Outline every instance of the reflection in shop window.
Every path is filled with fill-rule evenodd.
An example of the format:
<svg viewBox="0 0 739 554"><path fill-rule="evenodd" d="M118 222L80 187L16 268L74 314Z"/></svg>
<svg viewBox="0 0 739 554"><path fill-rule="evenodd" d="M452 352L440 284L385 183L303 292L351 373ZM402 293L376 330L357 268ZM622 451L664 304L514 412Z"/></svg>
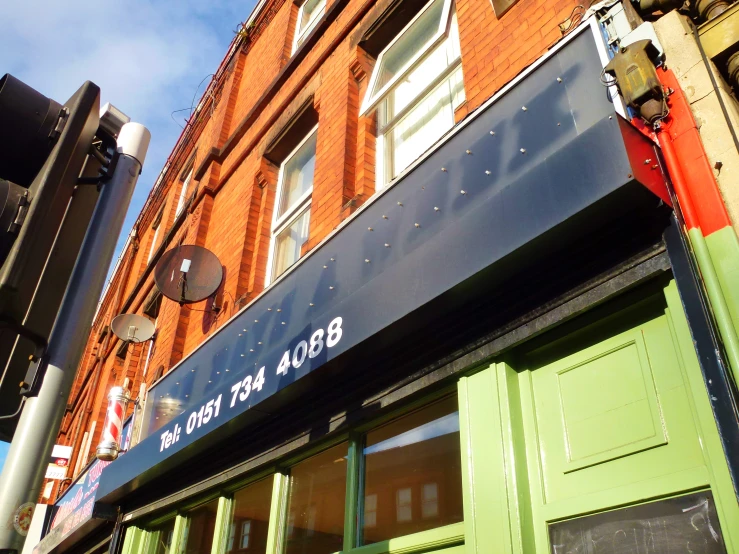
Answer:
<svg viewBox="0 0 739 554"><path fill-rule="evenodd" d="M346 486L347 456L347 444L343 443L299 463L290 469L290 488L288 506L288 522L286 554L326 554L343 550L344 511Z"/></svg>
<svg viewBox="0 0 739 554"><path fill-rule="evenodd" d="M396 497L397 519L398 523L404 522L408 522L412 520L412 507L411 503L412 499L412 490L409 488L398 489Z"/></svg>
<svg viewBox="0 0 739 554"><path fill-rule="evenodd" d="M364 527L375 527L377 520L377 494L372 494L365 497L364 516Z"/></svg>
<svg viewBox="0 0 739 554"><path fill-rule="evenodd" d="M216 519L218 503L218 499L215 499L189 512L186 517L188 521L183 542L184 544L183 554L210 554L215 530Z"/></svg>
<svg viewBox="0 0 739 554"><path fill-rule="evenodd" d="M438 516L438 485L435 483L427 483L423 485L422 492L422 517L426 519L436 517Z"/></svg>
<svg viewBox="0 0 739 554"><path fill-rule="evenodd" d="M147 549L149 554L170 554L171 550L173 533L174 531L175 520L174 518L159 526L158 528L152 530L150 535L153 545Z"/></svg>
<svg viewBox="0 0 739 554"><path fill-rule="evenodd" d="M366 435L364 453L364 482L365 500L360 532L362 544L370 544L463 521L459 419L456 397L449 397L373 430Z"/></svg>
<svg viewBox="0 0 739 554"><path fill-rule="evenodd" d="M273 479L269 478L251 484L244 488L234 493L229 524L229 538L226 553L262 554L266 552Z"/></svg>
<svg viewBox="0 0 739 554"><path fill-rule="evenodd" d="M251 527L251 521L247 520L242 523L241 530L241 549L249 549L249 543Z"/></svg>

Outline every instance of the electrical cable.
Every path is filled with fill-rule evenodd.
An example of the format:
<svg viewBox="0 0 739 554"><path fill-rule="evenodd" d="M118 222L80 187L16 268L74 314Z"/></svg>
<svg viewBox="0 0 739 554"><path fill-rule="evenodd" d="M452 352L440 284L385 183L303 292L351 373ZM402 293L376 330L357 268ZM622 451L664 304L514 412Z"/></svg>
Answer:
<svg viewBox="0 0 739 554"><path fill-rule="evenodd" d="M20 413L23 407L26 400L26 397L22 397L21 402L17 410L12 414L8 415L0 416L0 420L8 419L12 419L18 416Z"/></svg>

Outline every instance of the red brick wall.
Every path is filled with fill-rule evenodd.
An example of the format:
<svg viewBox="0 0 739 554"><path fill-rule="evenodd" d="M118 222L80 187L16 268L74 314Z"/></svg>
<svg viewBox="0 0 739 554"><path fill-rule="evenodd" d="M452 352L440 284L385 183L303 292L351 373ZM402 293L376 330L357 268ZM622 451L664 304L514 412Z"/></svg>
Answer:
<svg viewBox="0 0 739 554"><path fill-rule="evenodd" d="M375 117L358 117L374 60L357 45L357 38L389 0L350 0L296 68L289 64L297 11L294 1L270 0L248 30L249 35L230 61L213 95L214 103L207 99L196 121L192 122L163 182L137 223L134 236L104 297L80 366L59 439L64 444L74 444L73 466L80 448L83 434L97 421L95 435L83 457L90 460L102 429L108 390L128 376L134 397L141 382L152 384L159 366L168 371L263 289L264 284L278 169L263 157L268 142L278 131L287 113L296 110L311 93L319 122L310 236L306 251L312 248L374 193L375 184ZM169 239L169 248L179 243L203 245L216 253L224 266L225 279L218 294L219 314L197 311L213 304L204 302L191 309L164 298L158 318L158 335L145 376L143 367L148 346L129 346L125 360L114 356L121 342L111 335L98 344L99 334L121 310L142 314L143 304L153 287L153 273L147 259L154 233L152 223L161 209L165 208L157 241L160 245L175 224L175 210L181 185L180 174L195 154L194 166L197 170L213 148L223 148L265 93L268 100L222 156L216 158L191 182L189 191L200 190L179 228ZM456 0L462 56L466 101L456 114L459 121L543 54L562 37L556 24L568 17L576 0L521 0L498 20L488 0ZM271 84L286 67L290 72L278 90L271 90Z"/></svg>

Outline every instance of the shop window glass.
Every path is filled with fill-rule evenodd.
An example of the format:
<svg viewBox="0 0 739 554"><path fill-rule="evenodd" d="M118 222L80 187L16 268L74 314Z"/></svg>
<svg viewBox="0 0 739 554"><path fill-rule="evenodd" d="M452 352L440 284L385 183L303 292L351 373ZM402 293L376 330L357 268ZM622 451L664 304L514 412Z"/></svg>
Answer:
<svg viewBox="0 0 739 554"><path fill-rule="evenodd" d="M364 451L365 479L364 483L365 499L361 535L364 545L463 521L459 420L456 397L450 397L392 422L367 434Z"/></svg>
<svg viewBox="0 0 739 554"><path fill-rule="evenodd" d="M187 513L186 517L188 521L182 543L184 546L182 550L182 554L210 554L214 536L218 503L218 499L215 499Z"/></svg>
<svg viewBox="0 0 739 554"><path fill-rule="evenodd" d="M227 543L227 553L242 554L261 554L266 552L272 489L272 479L265 479L254 483L234 493L232 505L232 511L229 526L229 539Z"/></svg>
<svg viewBox="0 0 739 554"><path fill-rule="evenodd" d="M288 508L288 526L286 536L286 554L328 554L342 550L343 546L344 513L346 484L347 460L347 443L331 448L292 467L290 473L290 488Z"/></svg>
<svg viewBox="0 0 739 554"><path fill-rule="evenodd" d="M171 554L172 541L175 523L175 519L173 518L152 530L150 536L153 543L148 549L148 554Z"/></svg>
<svg viewBox="0 0 739 554"><path fill-rule="evenodd" d="M454 111L465 99L462 74L460 42L456 14L451 0L432 0L388 45L379 55L360 111L365 115L377 109L378 121L378 187L383 185L397 176L454 125Z"/></svg>
<svg viewBox="0 0 739 554"><path fill-rule="evenodd" d="M314 177L316 153L316 129L315 127L281 165L278 180L277 199L272 228L272 242L267 279L267 284L280 275L300 258L302 247L308 239L310 219L310 209Z"/></svg>

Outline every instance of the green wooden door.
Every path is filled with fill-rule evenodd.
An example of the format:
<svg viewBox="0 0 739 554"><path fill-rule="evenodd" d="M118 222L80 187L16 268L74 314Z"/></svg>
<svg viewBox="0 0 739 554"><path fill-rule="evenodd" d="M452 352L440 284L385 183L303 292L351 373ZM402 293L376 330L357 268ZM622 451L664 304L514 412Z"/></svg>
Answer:
<svg viewBox="0 0 739 554"><path fill-rule="evenodd" d="M473 518L466 541L472 552L529 552L565 554L571 552L734 552L739 524L736 501L728 477L706 393L679 303L672 284L663 298L654 298L632 307L542 339L528 349L465 380L459 385L463 420L462 440L472 449L465 478L474 500L465 515ZM486 473L485 467L502 474L500 478ZM498 522L486 524L496 513Z"/></svg>

